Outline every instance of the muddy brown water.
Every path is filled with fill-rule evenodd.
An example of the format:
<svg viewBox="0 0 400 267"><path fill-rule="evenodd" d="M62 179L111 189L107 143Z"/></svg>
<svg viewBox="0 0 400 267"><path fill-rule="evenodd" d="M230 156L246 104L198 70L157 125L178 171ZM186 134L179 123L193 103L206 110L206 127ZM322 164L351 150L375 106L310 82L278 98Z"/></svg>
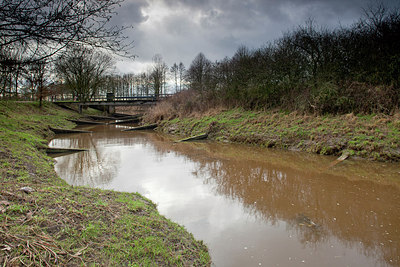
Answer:
<svg viewBox="0 0 400 267"><path fill-rule="evenodd" d="M70 184L87 186L131 192L138 192L156 203L161 214L180 224L208 245L214 266L400 266L400 164L379 163L356 160L347 160L331 168L327 168L335 158L301 153L258 148L247 146L207 142L185 143L174 143L170 137L151 132L120 132L125 126L107 125L83 128L94 132L90 134L59 135L51 141L50 147L87 148L88 151L57 157L55 167L58 174Z"/></svg>

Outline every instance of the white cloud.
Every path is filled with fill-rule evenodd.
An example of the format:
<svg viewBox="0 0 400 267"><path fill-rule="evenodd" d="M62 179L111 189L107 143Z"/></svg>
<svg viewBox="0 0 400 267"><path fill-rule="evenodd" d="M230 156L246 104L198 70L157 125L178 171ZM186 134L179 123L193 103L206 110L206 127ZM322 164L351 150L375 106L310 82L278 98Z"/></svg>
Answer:
<svg viewBox="0 0 400 267"><path fill-rule="evenodd" d="M151 62L144 61L138 60L130 61L132 60L121 60L116 62L116 71L119 73L138 73L142 72L146 70L151 66Z"/></svg>

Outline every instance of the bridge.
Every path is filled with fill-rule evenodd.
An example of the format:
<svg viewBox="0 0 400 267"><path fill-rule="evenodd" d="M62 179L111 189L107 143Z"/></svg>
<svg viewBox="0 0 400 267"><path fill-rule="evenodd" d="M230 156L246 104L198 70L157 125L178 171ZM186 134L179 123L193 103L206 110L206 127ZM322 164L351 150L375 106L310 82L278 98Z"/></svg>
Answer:
<svg viewBox="0 0 400 267"><path fill-rule="evenodd" d="M107 94L107 96L98 96L93 98L89 101L84 102L69 100L58 101L54 101L54 103L61 106L64 105L77 105L78 107L79 113L82 113L82 109L85 107L89 107L101 110L106 111L110 114L115 113L115 106L147 106L154 105L158 101L165 99L173 95L171 94L147 95L145 96L118 96L116 97L112 94Z"/></svg>

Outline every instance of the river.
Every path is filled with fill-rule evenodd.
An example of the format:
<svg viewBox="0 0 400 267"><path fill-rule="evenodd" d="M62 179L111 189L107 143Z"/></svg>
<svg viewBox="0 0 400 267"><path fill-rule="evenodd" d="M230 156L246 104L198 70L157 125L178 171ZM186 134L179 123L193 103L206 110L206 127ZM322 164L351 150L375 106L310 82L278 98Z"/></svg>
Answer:
<svg viewBox="0 0 400 267"><path fill-rule="evenodd" d="M89 151L56 157L56 172L71 185L79 185L139 193L156 203L161 214L182 225L198 239L203 240L208 245L214 266L400 266L400 164L380 163L349 159L329 168L334 157L322 156L305 153L265 149L249 146L209 142L175 143L170 137L149 131L137 132L122 132L125 126L109 125L84 128L94 132L89 134L58 135L50 143L51 147L85 148Z"/></svg>

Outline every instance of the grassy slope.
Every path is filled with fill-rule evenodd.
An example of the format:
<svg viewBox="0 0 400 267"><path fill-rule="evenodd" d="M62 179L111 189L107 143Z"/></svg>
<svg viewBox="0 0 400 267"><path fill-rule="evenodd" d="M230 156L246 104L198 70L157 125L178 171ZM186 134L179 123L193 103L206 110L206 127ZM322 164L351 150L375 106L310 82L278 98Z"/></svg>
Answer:
<svg viewBox="0 0 400 267"><path fill-rule="evenodd" d="M211 263L207 250L203 243L195 240L185 229L161 216L152 202L136 194L69 186L62 179L58 178L54 170L53 160L39 149L45 147L51 134L47 127L70 127L74 125L64 119L76 115L47 104L40 110L35 103L0 102L0 264L6 266L25 264L43 265L73 265L92 264L104 266L119 266L123 265L144 266L185 266L190 265L207 266ZM26 185L34 189L34 193L26 194L18 190Z"/></svg>
<svg viewBox="0 0 400 267"><path fill-rule="evenodd" d="M400 113L393 116L379 115L356 116L352 114L333 116L300 115L296 113L246 111L238 109L228 111L216 112L211 115L204 115L200 117L189 117L163 121L160 129L165 132L182 136L189 136L209 132L210 138L218 141L254 144L262 146L306 151L328 155L340 155L346 151L351 155L374 160L391 161L400 161Z"/></svg>

